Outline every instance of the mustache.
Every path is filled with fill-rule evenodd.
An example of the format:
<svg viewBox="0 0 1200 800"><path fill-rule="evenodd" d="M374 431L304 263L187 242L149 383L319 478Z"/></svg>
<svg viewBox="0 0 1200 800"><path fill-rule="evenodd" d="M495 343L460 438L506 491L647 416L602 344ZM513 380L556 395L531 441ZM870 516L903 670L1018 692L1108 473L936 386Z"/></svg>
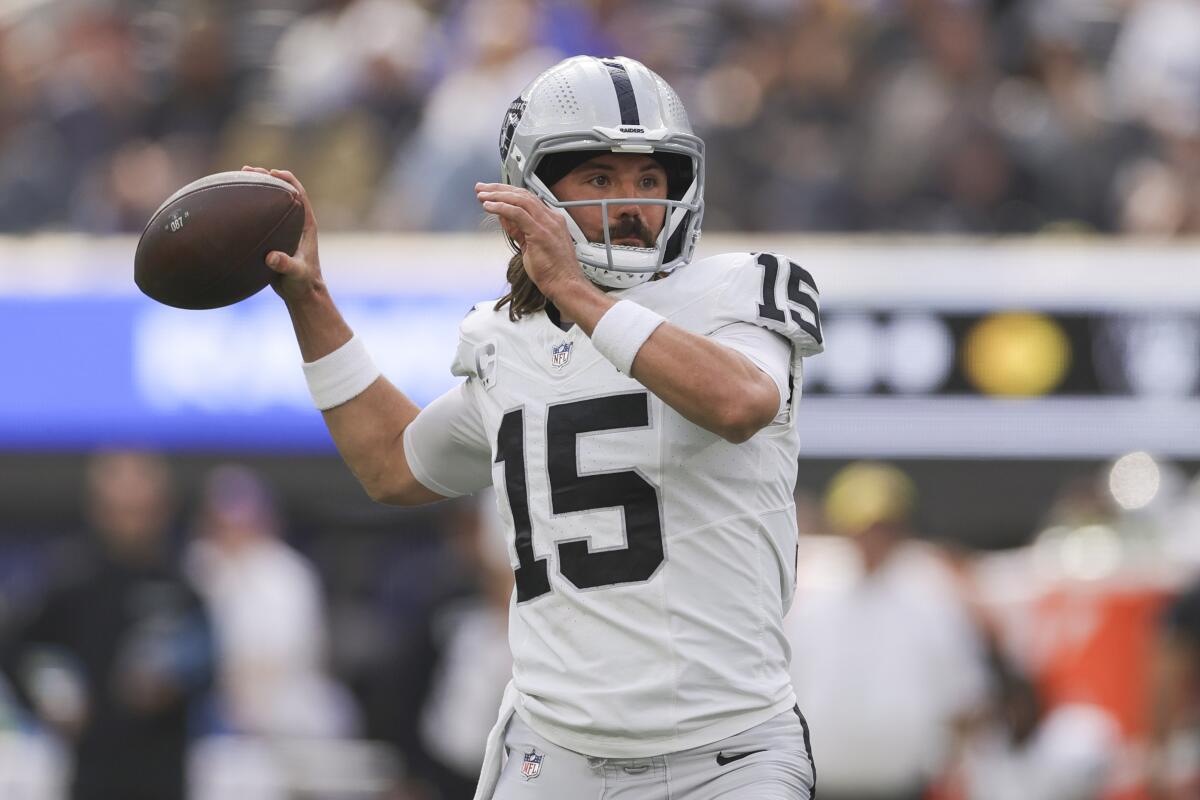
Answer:
<svg viewBox="0 0 1200 800"><path fill-rule="evenodd" d="M645 248L655 247L656 239L640 216L625 216L620 218L616 225L609 226L609 233L610 241L627 238L637 238Z"/></svg>

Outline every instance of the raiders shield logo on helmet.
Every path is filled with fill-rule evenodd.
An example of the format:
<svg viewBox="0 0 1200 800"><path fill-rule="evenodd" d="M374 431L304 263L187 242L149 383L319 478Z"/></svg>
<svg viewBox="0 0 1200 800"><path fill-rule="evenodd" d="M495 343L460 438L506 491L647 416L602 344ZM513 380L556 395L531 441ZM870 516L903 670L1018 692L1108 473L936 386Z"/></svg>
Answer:
<svg viewBox="0 0 1200 800"><path fill-rule="evenodd" d="M519 97L510 104L502 126L499 144L502 162L507 158L513 139L514 132L522 117L528 102Z"/></svg>

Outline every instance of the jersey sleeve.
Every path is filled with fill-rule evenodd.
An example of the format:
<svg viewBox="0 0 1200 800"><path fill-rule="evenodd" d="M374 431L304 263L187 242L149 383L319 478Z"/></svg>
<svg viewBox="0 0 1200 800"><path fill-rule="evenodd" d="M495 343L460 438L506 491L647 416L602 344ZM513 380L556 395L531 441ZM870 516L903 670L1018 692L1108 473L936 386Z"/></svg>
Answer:
<svg viewBox="0 0 1200 800"><path fill-rule="evenodd" d="M733 322L710 334L709 338L745 356L775 382L780 396L779 412L786 408L791 392L791 367L792 349L789 341L780 334L746 322Z"/></svg>
<svg viewBox="0 0 1200 800"><path fill-rule="evenodd" d="M819 294L814 278L807 270L783 256L769 253L747 254L744 261L730 270L728 279L718 301L716 327L723 327L737 322L748 323L779 334L790 342L797 357L806 357L820 353L824 348L820 319Z"/></svg>
<svg viewBox="0 0 1200 800"><path fill-rule="evenodd" d="M491 485L491 451L478 405L478 378L470 378L424 407L404 432L403 443L406 459L415 478L425 487L446 497L455 497L473 493Z"/></svg>
<svg viewBox="0 0 1200 800"><path fill-rule="evenodd" d="M466 378L463 382L426 406L406 429L403 442L406 459L415 478L425 487L447 498L471 494L491 485L491 449L481 413L481 393L494 377L494 346L482 347L478 345L480 326L485 324L485 314L480 311L481 304L475 304L460 323L458 346L451 367L452 374Z"/></svg>

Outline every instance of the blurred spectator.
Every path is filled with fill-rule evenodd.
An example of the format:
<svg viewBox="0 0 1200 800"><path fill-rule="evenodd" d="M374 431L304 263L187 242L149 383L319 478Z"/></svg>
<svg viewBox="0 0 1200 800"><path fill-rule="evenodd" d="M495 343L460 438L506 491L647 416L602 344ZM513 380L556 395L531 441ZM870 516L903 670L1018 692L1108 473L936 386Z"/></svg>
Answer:
<svg viewBox="0 0 1200 800"><path fill-rule="evenodd" d="M355 732L355 716L347 694L326 674L327 636L324 603L318 577L308 560L281 540L280 522L264 483L248 468L230 465L217 468L207 477L196 534L187 557L188 568L210 609L220 653L218 731L263 736L346 736Z"/></svg>
<svg viewBox="0 0 1200 800"><path fill-rule="evenodd" d="M384 668L375 670L360 686L371 737L392 742L406 764L407 788L414 797L450 800L473 797L486 737L495 720L495 709L512 672L507 637L507 616L513 577L506 546L494 520L495 500L487 493L429 507L437 514L423 519L373 557L378 566L376 612L380 620L377 638L387 642L390 656Z"/></svg>
<svg viewBox="0 0 1200 800"><path fill-rule="evenodd" d="M212 668L212 638L200 600L175 570L169 538L173 501L167 465L156 456L132 452L113 452L94 457L87 470L87 516L95 538L91 549L69 565L48 590L42 604L6 634L3 644L3 667L19 699L73 744L75 757L72 797L76 800L182 800L185 795L185 763L189 706L210 686Z"/></svg>
<svg viewBox="0 0 1200 800"><path fill-rule="evenodd" d="M964 800L1098 800L1107 796L1121 747L1121 729L1116 719L1100 706L1083 702L1064 703L1048 709L1034 683L1015 669L995 647L991 659L994 701L990 714L976 721L964 739L959 776Z"/></svg>
<svg viewBox="0 0 1200 800"><path fill-rule="evenodd" d="M799 589L787 626L793 652L792 673L799 704L811 723L821 798L827 800L919 800L948 765L955 736L983 706L987 684L982 641L969 616L954 576L942 557L928 545L912 541L909 520L916 501L914 485L900 470L883 464L856 463L834 476L825 495L825 514L832 529L851 539L857 562L840 584Z"/></svg>
<svg viewBox="0 0 1200 800"><path fill-rule="evenodd" d="M191 17L181 20L175 35L179 40L169 58L169 66L155 100L148 109L146 134L153 140L165 142L168 149L187 159L192 171L204 170L211 163L215 144L238 107L244 76L238 72L230 52L231 44L227 20L216 15Z"/></svg>
<svg viewBox="0 0 1200 800"><path fill-rule="evenodd" d="M380 225L407 229L458 230L478 228L482 217L470 188L478 181L499 180L498 132L509 104L535 75L562 58L562 54L550 48L536 46L538 10L535 0L466 0L458 21L460 28L456 58L445 76L431 91L420 122L411 139L399 149L380 203Z"/></svg>
<svg viewBox="0 0 1200 800"><path fill-rule="evenodd" d="M410 121L418 107L426 76L440 41L431 15L416 0L321 0L314 11L296 20L278 41L271 77L273 99L286 119L295 123L336 116L364 107L390 119Z"/></svg>
<svg viewBox="0 0 1200 800"><path fill-rule="evenodd" d="M1157 647L1151 673L1150 739L1147 785L1153 800L1181 800L1194 797L1200 792L1200 694L1200 581L1193 581L1168 608L1157 638Z"/></svg>
<svg viewBox="0 0 1200 800"><path fill-rule="evenodd" d="M901 3L872 0L635 3L628 0L318 0L304 5L281 0L206 3L63 0L0 6L0 231L27 231L66 226L95 232L138 231L160 199L190 178L247 163L286 164L306 176L326 228L475 230L480 218L463 187L497 172L495 138L505 104L537 70L563 55L623 53L641 59L678 87L714 157L709 176L708 229L1008 233L1076 229L1158 236L1200 232L1200 12L1193 0L1007 0L917 0Z"/></svg>
<svg viewBox="0 0 1200 800"><path fill-rule="evenodd" d="M1200 127L1200 110L1196 99L1200 94L1200 8L1189 0L1143 0L1130 5L1127 17L1114 46L1108 76L1115 111L1123 117L1141 122L1155 129L1180 134L1194 134Z"/></svg>
<svg viewBox="0 0 1200 800"><path fill-rule="evenodd" d="M460 511L450 532L456 558L474 583L472 593L438 607L431 620L432 641L438 656L433 666L427 699L420 713L420 735L424 748L438 768L436 779L442 800L471 800L482 765L487 734L495 723L495 712L513 672L508 640L508 614L514 577L494 503L489 495L470 500L471 506Z"/></svg>
<svg viewBox="0 0 1200 800"><path fill-rule="evenodd" d="M1163 524L1166 534L1164 541L1165 556L1170 562L1181 566L1189 572L1200 570L1200 538L1195 535L1200 529L1200 471L1181 489L1177 501L1164 518Z"/></svg>

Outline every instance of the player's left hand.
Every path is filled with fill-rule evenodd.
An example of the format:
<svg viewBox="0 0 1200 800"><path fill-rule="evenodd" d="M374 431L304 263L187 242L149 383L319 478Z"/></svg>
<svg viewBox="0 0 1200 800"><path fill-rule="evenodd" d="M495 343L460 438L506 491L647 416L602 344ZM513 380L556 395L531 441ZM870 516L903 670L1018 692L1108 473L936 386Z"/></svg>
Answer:
<svg viewBox="0 0 1200 800"><path fill-rule="evenodd" d="M497 215L504 229L522 249L524 270L547 298L553 299L565 287L579 282L588 283L577 260L573 243L563 219L528 190L498 183L477 183L475 187L477 198L486 212Z"/></svg>

